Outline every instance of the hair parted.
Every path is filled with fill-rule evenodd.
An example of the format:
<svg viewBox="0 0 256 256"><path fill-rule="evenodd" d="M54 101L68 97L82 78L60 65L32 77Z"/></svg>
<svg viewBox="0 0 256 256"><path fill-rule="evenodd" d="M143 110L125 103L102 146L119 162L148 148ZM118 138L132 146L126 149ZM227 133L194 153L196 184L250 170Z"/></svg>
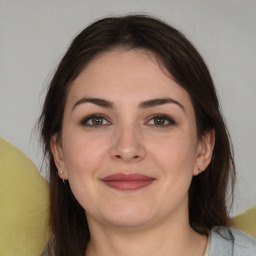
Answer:
<svg viewBox="0 0 256 256"><path fill-rule="evenodd" d="M79 204L73 195L67 181L64 185L58 175L58 171L54 162L50 147L50 140L55 133L61 141L63 115L67 96L70 87L75 79L91 60L101 53L115 48L136 49L144 49L153 53L159 62L160 66L164 68L180 86L184 88L190 96L195 111L198 137L202 139L205 133L214 130L215 134L215 145L211 162L205 171L199 175L193 177L189 192L189 215L191 227L198 232L204 234L214 226L228 226L230 221L227 206L227 199L232 199L235 176L235 168L231 143L220 109L218 100L211 76L205 63L195 47L177 30L158 19L141 15L128 15L128 16L104 18L93 23L86 28L74 39L65 55L61 61L50 84L39 121L45 156L49 164L50 200L50 226L54 235L52 242L51 249L56 256L71 255L84 255L90 236L84 210Z"/></svg>

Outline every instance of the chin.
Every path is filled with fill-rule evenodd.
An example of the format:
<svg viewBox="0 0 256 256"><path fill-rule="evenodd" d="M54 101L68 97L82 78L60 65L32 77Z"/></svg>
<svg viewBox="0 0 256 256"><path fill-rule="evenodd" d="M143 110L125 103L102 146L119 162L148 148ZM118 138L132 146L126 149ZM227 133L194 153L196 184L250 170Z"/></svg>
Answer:
<svg viewBox="0 0 256 256"><path fill-rule="evenodd" d="M142 216L138 216L140 215L134 216L126 215L124 216L116 216L116 218L114 218L108 219L109 224L110 224L117 227L126 229L143 227L143 226L147 225L150 221L150 218L149 218Z"/></svg>
<svg viewBox="0 0 256 256"><path fill-rule="evenodd" d="M125 228L131 228L136 227L136 228L144 226L152 220L154 215L152 211L153 210L148 209L148 212L145 208L143 209L140 208L129 206L128 207L116 208L109 209L102 212L98 218L98 221L102 223L102 221L116 227Z"/></svg>

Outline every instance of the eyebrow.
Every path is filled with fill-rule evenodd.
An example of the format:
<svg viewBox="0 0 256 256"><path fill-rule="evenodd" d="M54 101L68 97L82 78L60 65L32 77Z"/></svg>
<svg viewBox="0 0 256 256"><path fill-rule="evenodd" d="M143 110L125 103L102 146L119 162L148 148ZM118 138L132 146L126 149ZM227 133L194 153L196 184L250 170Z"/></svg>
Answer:
<svg viewBox="0 0 256 256"><path fill-rule="evenodd" d="M79 100L73 105L72 110L73 110L79 105L85 103L91 103L104 108L113 108L113 105L115 105L111 102L103 99L97 98L90 98L84 97Z"/></svg>
<svg viewBox="0 0 256 256"><path fill-rule="evenodd" d="M158 106L166 104L171 104L169 103L175 104L180 107L184 112L185 110L185 109L183 105L177 101L173 99L169 98L155 98L157 99L152 99L144 101L139 104L139 108L140 108L144 109ZM91 98L83 97L74 104L72 108L72 112L78 105L85 103L91 103L104 108L114 108L114 103L104 99L98 98Z"/></svg>
<svg viewBox="0 0 256 256"><path fill-rule="evenodd" d="M185 110L184 106L182 104L175 100L170 98L156 98L158 99L153 99L145 101L140 103L139 106L141 108L149 108L157 106L171 103L174 104L178 105L183 111Z"/></svg>

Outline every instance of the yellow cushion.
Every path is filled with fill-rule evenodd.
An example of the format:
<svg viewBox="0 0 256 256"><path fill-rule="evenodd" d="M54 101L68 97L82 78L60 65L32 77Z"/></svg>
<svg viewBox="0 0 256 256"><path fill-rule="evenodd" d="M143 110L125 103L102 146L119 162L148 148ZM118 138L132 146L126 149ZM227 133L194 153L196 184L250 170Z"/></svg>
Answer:
<svg viewBox="0 0 256 256"><path fill-rule="evenodd" d="M46 181L39 173L36 167L31 160L26 157L21 151L0 137L0 255L7 256L29 256L40 255L49 240L48 221L48 185Z"/></svg>
<svg viewBox="0 0 256 256"><path fill-rule="evenodd" d="M246 233L256 238L256 206L253 207L247 210L243 213L233 218L232 217L233 224L232 228L233 227Z"/></svg>

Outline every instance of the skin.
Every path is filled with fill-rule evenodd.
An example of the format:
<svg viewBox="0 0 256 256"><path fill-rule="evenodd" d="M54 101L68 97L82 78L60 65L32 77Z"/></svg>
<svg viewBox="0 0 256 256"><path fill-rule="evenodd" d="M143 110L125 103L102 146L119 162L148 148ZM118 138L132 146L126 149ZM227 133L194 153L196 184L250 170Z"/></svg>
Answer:
<svg viewBox="0 0 256 256"><path fill-rule="evenodd" d="M91 234L91 238L86 255L131 255L135 256L150 255L203 255L207 241L206 237L198 234L192 230L189 224L188 209L188 192L192 177L206 168L210 161L214 144L214 137L213 132L205 135L202 139L197 138L196 123L194 110L188 93L160 68L152 53L142 50L134 50L116 49L97 56L80 74L73 83L68 95L64 113L62 134L60 143L56 142L56 134L52 137L51 146L57 168L65 172L59 178L68 179L73 193L78 201L85 210ZM121 173L137 173L153 177L154 181L144 188L132 191L122 191L111 188L100 180L110 174ZM152 104L152 99L166 99L171 98L172 102L158 103ZM89 100L87 99L96 98L109 102L107 104ZM102 116L87 118L93 114L99 114ZM151 104L144 103L151 100Z"/></svg>

